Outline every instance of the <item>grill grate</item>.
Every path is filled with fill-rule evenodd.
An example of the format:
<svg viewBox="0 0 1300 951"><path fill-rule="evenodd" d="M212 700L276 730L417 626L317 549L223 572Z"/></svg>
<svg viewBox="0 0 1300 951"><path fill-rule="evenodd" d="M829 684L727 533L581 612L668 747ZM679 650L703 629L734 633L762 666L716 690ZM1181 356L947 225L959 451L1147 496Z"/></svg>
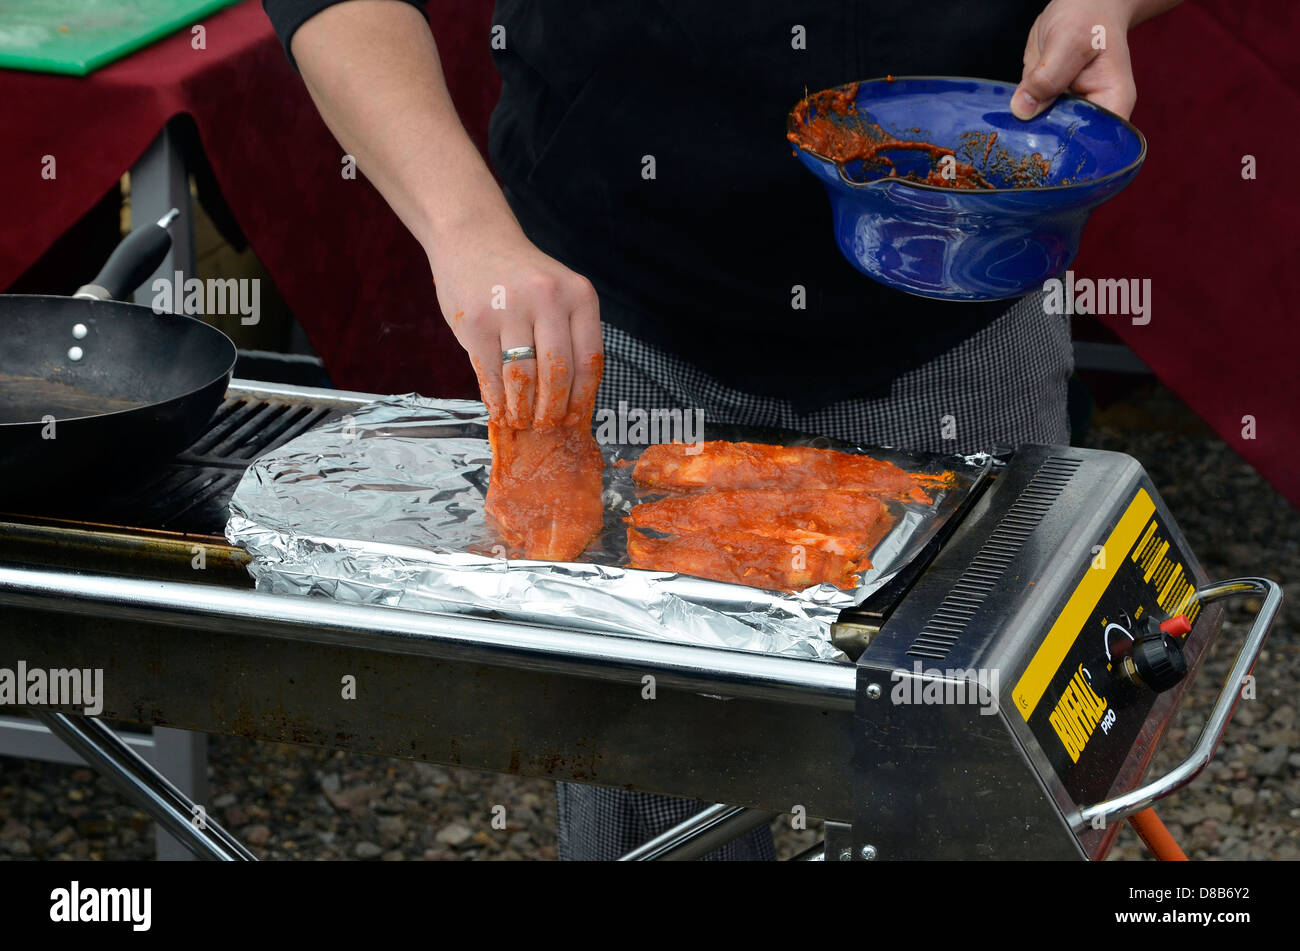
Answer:
<svg viewBox="0 0 1300 951"><path fill-rule="evenodd" d="M938 660L944 660L961 637L982 603L991 595L1025 543L1059 497L1081 464L1081 460L1050 456L1041 465L932 615L906 652L908 656Z"/></svg>
<svg viewBox="0 0 1300 951"><path fill-rule="evenodd" d="M45 499L13 514L49 520L68 521L125 529L220 537L227 521L229 500L249 463L260 455L279 446L315 426L343 414L335 405L321 405L302 400L285 400L246 396L228 396L214 415L206 431L192 445L166 465L150 472L143 481L114 487L106 491L69 492L52 499Z"/></svg>
<svg viewBox="0 0 1300 951"><path fill-rule="evenodd" d="M238 463L241 469L257 456L286 442L331 416L331 408L299 403L292 403L244 397L227 399L217 411L207 431L188 449L179 456L180 460L201 462L206 464L227 465Z"/></svg>

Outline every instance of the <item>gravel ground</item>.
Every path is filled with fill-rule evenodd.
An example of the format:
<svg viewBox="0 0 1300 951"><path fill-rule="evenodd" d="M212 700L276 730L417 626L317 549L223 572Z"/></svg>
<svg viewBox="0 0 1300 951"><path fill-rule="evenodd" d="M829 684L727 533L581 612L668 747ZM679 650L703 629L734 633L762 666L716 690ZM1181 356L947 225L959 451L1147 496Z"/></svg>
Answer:
<svg viewBox="0 0 1300 951"><path fill-rule="evenodd" d="M1284 612L1256 669L1258 699L1240 704L1215 761L1192 786L1166 801L1159 813L1192 859L1300 859L1300 725L1297 720L1300 655L1295 634L1300 614L1300 514L1162 388L1154 386L1098 416L1086 444L1128 453L1142 460L1212 578L1259 573L1282 581L1288 589ZM211 811L261 858L400 860L552 859L556 857L554 788L552 783L443 767L216 736L210 740ZM0 859L149 859L154 852L153 824L88 769L0 758ZM1204 685L1184 707L1155 760L1157 770L1175 764L1194 739L1233 658L1251 615L1235 607L1201 677ZM786 858L821 839L818 822L796 832L787 817L774 821L779 853ZM1148 857L1127 825L1110 856L1114 861ZM505 829L492 828L497 805L504 806Z"/></svg>

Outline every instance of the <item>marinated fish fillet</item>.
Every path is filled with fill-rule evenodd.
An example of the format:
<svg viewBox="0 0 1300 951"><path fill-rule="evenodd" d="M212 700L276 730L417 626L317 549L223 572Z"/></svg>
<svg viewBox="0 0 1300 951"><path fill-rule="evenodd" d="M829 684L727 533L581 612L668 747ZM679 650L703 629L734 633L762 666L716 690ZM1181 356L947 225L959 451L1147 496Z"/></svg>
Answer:
<svg viewBox="0 0 1300 951"><path fill-rule="evenodd" d="M857 560L810 544L798 544L734 529L710 529L662 539L650 537L629 527L627 543L630 567L673 572L709 579L783 591L797 591L826 581L845 590L855 587L857 573L871 567L865 556Z"/></svg>
<svg viewBox="0 0 1300 951"><path fill-rule="evenodd" d="M601 501L603 458L588 425L556 427L547 431L518 430L492 423L488 431L493 459L486 510L515 556L539 560L570 561L579 556L602 526L603 508Z"/></svg>
<svg viewBox="0 0 1300 951"><path fill-rule="evenodd" d="M603 456L590 430L596 392L594 386L581 405L578 420L535 429L514 429L494 414L489 424L489 440L492 458L486 511L511 550L510 556L537 560L570 561L579 556L603 526L602 486Z"/></svg>
<svg viewBox="0 0 1300 951"><path fill-rule="evenodd" d="M743 442L708 441L700 445L677 443L648 446L636 463L633 475L639 485L667 490L688 491L707 487L715 489L833 489L870 493L892 498L905 498L926 504L932 501L912 476L894 464L867 456L807 447L791 447Z"/></svg>
<svg viewBox="0 0 1300 951"><path fill-rule="evenodd" d="M713 491L665 499L636 506L624 521L633 526L672 535L719 529L735 529L796 544L809 545L858 560L868 554L892 526L893 518L878 497L860 492L812 489L743 489Z"/></svg>

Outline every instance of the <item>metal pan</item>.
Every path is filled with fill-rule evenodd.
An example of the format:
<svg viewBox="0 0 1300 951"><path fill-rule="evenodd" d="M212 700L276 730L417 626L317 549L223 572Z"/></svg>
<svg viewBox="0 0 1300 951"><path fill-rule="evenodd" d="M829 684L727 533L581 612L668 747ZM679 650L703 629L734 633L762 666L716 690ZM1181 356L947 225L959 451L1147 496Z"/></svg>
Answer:
<svg viewBox="0 0 1300 951"><path fill-rule="evenodd" d="M201 433L224 396L236 360L236 347L224 333L198 320L111 299L129 294L162 262L171 244L167 228L178 213L174 210L158 222L136 229L117 247L96 278L71 298L39 295L0 295L0 508L12 497L71 491L97 492L102 485L138 478L191 444Z"/></svg>

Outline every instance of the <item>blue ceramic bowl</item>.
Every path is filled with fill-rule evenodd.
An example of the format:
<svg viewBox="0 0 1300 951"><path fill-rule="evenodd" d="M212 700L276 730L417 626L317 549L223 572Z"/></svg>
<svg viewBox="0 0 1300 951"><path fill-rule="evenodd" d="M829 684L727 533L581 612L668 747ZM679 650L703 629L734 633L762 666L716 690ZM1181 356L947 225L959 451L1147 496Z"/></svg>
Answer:
<svg viewBox="0 0 1300 951"><path fill-rule="evenodd" d="M881 153L893 161L894 178L885 164L851 161L841 165L800 145L797 156L823 183L830 197L836 241L844 256L864 274L895 288L926 297L955 300L990 300L1022 296L1064 270L1075 257L1083 228L1091 210L1120 191L1134 178L1146 155L1146 140L1134 126L1104 109L1078 97L1064 96L1033 120L1021 121L1009 111L1014 84L967 78L901 77L856 83L857 115L834 122L873 122L896 139L926 142L955 151L957 161L968 162L983 176L983 187L967 190L928 184L896 176L914 173L921 178L938 167L926 152L903 149ZM1026 176L1024 159L1036 153L1047 161L1047 172ZM788 131L798 137L802 128L797 109L790 114ZM805 124L818 117L815 105L801 118ZM992 132L998 133L992 149L985 147Z"/></svg>

